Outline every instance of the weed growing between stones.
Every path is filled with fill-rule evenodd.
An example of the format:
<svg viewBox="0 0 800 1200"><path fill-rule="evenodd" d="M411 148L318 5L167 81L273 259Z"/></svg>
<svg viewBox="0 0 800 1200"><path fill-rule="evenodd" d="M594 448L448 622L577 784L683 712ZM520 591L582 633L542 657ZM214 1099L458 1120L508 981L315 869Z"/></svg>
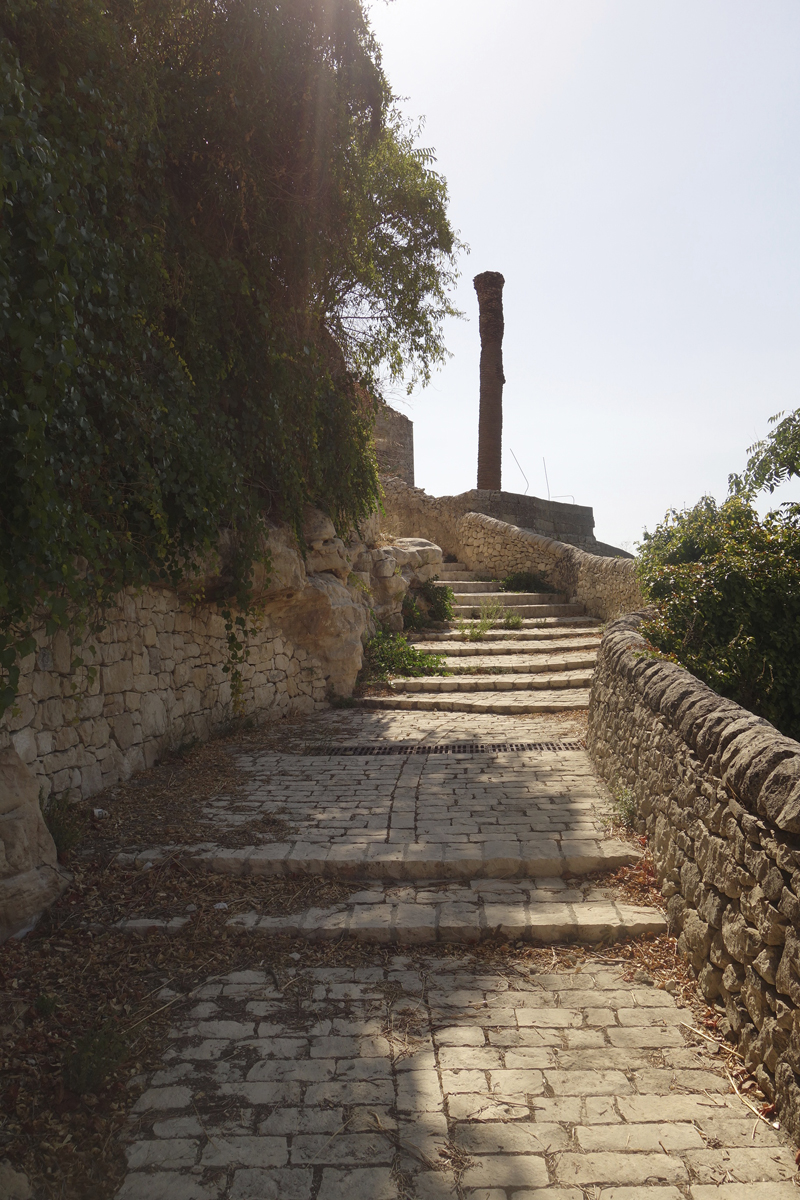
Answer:
<svg viewBox="0 0 800 1200"><path fill-rule="evenodd" d="M40 793L40 807L47 827L54 841L59 860L63 860L81 839L85 824L82 812L67 799L66 795L52 796L46 800L42 789Z"/></svg>
<svg viewBox="0 0 800 1200"><path fill-rule="evenodd" d="M493 629L504 614L504 606L498 602L486 600L481 603L480 607L473 610L474 623L470 625L459 621L458 629L471 641L481 641L486 633Z"/></svg>
<svg viewBox="0 0 800 1200"><path fill-rule="evenodd" d="M503 579L499 584L499 590L506 592L547 593L551 591L550 587L540 575L530 572L516 572Z"/></svg>
<svg viewBox="0 0 800 1200"><path fill-rule="evenodd" d="M361 684L373 681L385 681L392 676L417 677L448 674L444 666L445 660L444 656L421 651L410 645L402 634L387 632L380 632L367 642L365 649L365 665L362 669Z"/></svg>
<svg viewBox="0 0 800 1200"><path fill-rule="evenodd" d="M503 622L504 628L510 630L519 630L523 624L523 620L519 613L507 612L504 617Z"/></svg>
<svg viewBox="0 0 800 1200"><path fill-rule="evenodd" d="M616 821L629 831L636 831L638 820L638 813L635 798L632 790L628 787L618 786L613 790L612 808Z"/></svg>

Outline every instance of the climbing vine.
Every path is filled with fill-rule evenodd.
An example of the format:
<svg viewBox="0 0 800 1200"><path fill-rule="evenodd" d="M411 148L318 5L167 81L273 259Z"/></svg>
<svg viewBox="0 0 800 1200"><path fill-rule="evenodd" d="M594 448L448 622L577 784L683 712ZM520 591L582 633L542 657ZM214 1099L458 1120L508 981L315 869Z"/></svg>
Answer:
<svg viewBox="0 0 800 1200"><path fill-rule="evenodd" d="M359 0L282 0L266 6L245 0L7 0L0 13L0 713L13 702L34 626L76 629L89 610L100 614L125 586L168 585L199 575L224 530L237 540L238 562L212 597L224 610L234 686L252 621L248 588L266 517L289 521L299 533L306 504L322 507L342 532L373 512L380 497L371 433L378 376L427 375L444 354L442 332L458 243L446 217L446 184L399 117Z"/></svg>

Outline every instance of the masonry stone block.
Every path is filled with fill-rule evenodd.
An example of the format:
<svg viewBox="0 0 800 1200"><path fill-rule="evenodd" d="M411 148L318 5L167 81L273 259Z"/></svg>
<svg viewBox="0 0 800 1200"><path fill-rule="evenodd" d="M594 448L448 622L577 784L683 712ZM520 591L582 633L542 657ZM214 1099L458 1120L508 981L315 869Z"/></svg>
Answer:
<svg viewBox="0 0 800 1200"><path fill-rule="evenodd" d="M610 782L632 779L650 841L673 928L680 933L679 947L698 972L705 996L724 1000L728 1025L767 1094L776 1093L785 1126L800 1137L800 1099L794 1077L800 1058L788 1040L800 1009L800 873L794 836L800 831L800 745L778 733L768 723L724 699L677 666L636 657L645 646L638 631L642 616L634 614L612 624L604 636L591 691L588 744L599 771Z"/></svg>
<svg viewBox="0 0 800 1200"><path fill-rule="evenodd" d="M45 824L39 805L39 785L36 778L15 750L10 747L0 751L0 942L12 934L31 926L45 908L55 900L65 888L69 878L58 866L55 846Z"/></svg>

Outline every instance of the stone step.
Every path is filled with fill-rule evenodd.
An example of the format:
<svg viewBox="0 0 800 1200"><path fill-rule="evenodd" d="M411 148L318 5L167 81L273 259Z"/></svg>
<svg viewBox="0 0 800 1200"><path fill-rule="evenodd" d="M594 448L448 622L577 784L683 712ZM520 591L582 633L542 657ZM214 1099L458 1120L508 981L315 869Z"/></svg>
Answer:
<svg viewBox="0 0 800 1200"><path fill-rule="evenodd" d="M497 604L503 607L541 605L545 606L566 605L566 597L559 593L544 593L508 592L489 590L479 595L474 601L470 592L458 590L454 594L455 605L461 606L470 605L478 608L487 603ZM579 611L584 611L582 604ZM493 585L487 585L488 589Z"/></svg>
<svg viewBox="0 0 800 1200"><path fill-rule="evenodd" d="M511 715L554 713L586 710L589 704L589 688L563 688L559 690L548 690L546 694L525 691L501 693L490 691L480 691L462 695L429 694L412 696L407 694L366 698L360 701L360 706L366 709L393 709L405 711L427 711L506 714Z"/></svg>
<svg viewBox="0 0 800 1200"><path fill-rule="evenodd" d="M480 679L486 674L510 674L526 675L544 672L559 672L567 670L593 670L596 662L597 654L593 652L589 654L578 652L571 656L560 653L556 656L546 656L542 654L531 656L486 653L481 656L456 656L446 658L445 667L451 673L457 675L473 675Z"/></svg>
<svg viewBox="0 0 800 1200"><path fill-rule="evenodd" d="M602 634L595 629L596 622L589 618L579 620L573 619L555 620L539 625L530 621L519 630L507 630L501 626L486 631L481 639L481 643L493 642L492 653L503 652L494 646L512 643L545 644L558 640L559 646L564 639L592 639L593 644L598 645ZM429 630L408 634L408 640L415 643L431 642L447 644L449 653L458 653L455 647L460 645L470 648L477 644L468 637L468 629L475 627L470 623L465 623L464 627L433 631Z"/></svg>
<svg viewBox="0 0 800 1200"><path fill-rule="evenodd" d="M469 694L491 692L558 690L574 688L586 689L590 687L593 672L580 670L558 673L554 667L552 671L522 674L489 674L477 676L467 675L452 677L397 678L390 680L389 685L394 692L401 694Z"/></svg>
<svg viewBox="0 0 800 1200"><path fill-rule="evenodd" d="M215 848L200 853L190 861L220 874L272 877L317 876L347 880L409 881L555 878L593 874L599 871L613 871L637 861L642 855L631 846L612 838L604 840L573 835L561 841L544 833L533 843L515 841L441 842L412 841L403 843L378 842L331 844L329 840L315 842L273 843L257 847Z"/></svg>
<svg viewBox="0 0 800 1200"><path fill-rule="evenodd" d="M484 633L485 637L505 638L509 637L524 638L530 636L575 636L576 629L583 634L597 630L599 635L602 623L599 619L583 615L583 616L523 618L522 625L516 629L506 629L501 620ZM456 640L464 640L470 631L478 627L479 622L469 617L461 617L453 621L437 632L432 630L424 634L417 634L413 636L442 637L452 637Z"/></svg>
<svg viewBox="0 0 800 1200"><path fill-rule="evenodd" d="M498 589L497 585L497 581L485 581L477 580L459 579L451 582L457 585L453 590L458 594L466 594L497 593ZM448 582L441 579L436 582Z"/></svg>
<svg viewBox="0 0 800 1200"><path fill-rule="evenodd" d="M527 604L522 601L516 602L515 595L510 592L502 606L505 611L530 619L553 617L583 616L585 613L584 604L549 604L543 603ZM453 604L454 616L458 618L471 618L480 619L480 611L476 614L476 606L472 604Z"/></svg>
<svg viewBox="0 0 800 1200"><path fill-rule="evenodd" d="M573 640L543 638L538 641L499 641L491 640L488 635L479 641L468 642L438 641L425 641L420 643L421 648L425 653L441 654L451 659L486 658L501 659L505 657L520 657L561 655L573 652L590 651L595 655L600 638Z"/></svg>
<svg viewBox="0 0 800 1200"><path fill-rule="evenodd" d="M598 888L596 897L586 898L580 890L553 887L562 881L549 879L514 882L486 879L477 888L459 886L373 887L353 895L344 903L326 908L314 908L292 916L272 917L253 911L231 918L226 924L260 934L315 940L348 937L358 941L412 945L431 943L473 943L499 937L538 944L611 942L626 938L666 932L667 922L659 910L610 901Z"/></svg>
<svg viewBox="0 0 800 1200"><path fill-rule="evenodd" d="M464 573L472 577L473 573L469 567L465 564L460 562L443 563L441 570L441 577L453 573Z"/></svg>

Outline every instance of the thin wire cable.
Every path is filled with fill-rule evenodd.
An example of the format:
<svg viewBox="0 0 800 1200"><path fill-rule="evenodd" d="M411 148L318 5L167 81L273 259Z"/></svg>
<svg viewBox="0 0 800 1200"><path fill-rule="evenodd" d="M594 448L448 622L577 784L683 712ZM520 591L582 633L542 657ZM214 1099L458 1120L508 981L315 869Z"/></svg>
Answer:
<svg viewBox="0 0 800 1200"><path fill-rule="evenodd" d="M509 447L510 452L522 475L525 480L526 484L525 495L527 495L529 488L529 482L516 456L513 451Z"/></svg>

